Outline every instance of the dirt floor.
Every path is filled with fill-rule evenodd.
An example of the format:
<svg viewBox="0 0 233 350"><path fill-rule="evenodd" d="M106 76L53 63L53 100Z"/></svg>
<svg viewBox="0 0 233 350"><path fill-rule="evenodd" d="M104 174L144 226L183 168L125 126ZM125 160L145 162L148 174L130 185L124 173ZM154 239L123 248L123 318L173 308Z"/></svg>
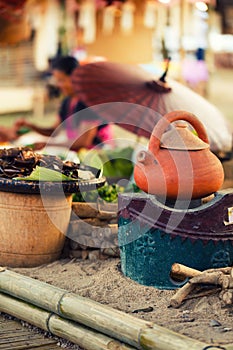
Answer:
<svg viewBox="0 0 233 350"><path fill-rule="evenodd" d="M200 340L212 345L221 345L229 343L233 343L233 329L232 325L233 317L233 306L225 306L219 297L220 290L214 286L207 291L202 289L201 295L191 294L179 308L175 308L169 307L171 297L175 292L175 290L160 290L153 287L149 287L141 285L130 279L122 275L120 268L120 259L99 260L95 261L74 259L63 259L53 263L34 268L15 268L14 271L26 275L79 294L79 295L90 298L101 303L126 312L136 317L155 322L157 324L192 338Z"/></svg>

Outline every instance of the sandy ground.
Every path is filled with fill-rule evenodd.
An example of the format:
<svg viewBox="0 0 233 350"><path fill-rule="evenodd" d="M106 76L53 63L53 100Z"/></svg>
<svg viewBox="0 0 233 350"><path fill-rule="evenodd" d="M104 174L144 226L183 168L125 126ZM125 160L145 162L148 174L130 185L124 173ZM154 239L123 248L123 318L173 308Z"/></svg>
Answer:
<svg viewBox="0 0 233 350"><path fill-rule="evenodd" d="M153 287L149 287L141 285L130 279L125 277L120 271L120 259L110 259L102 261L76 260L62 259L53 263L34 268L18 268L13 270L26 275L35 278L76 293L82 296L90 298L101 303L126 312L136 317L155 322L157 324L192 338L200 340L212 345L221 345L229 343L233 343L233 329L232 324L233 314L233 310L232 306L224 306L219 297L219 289L213 287L210 291L210 294L204 295L191 294L179 309L169 307L170 299L176 290L160 290ZM144 311L139 311L142 309L147 309ZM204 290L204 294L208 291Z"/></svg>

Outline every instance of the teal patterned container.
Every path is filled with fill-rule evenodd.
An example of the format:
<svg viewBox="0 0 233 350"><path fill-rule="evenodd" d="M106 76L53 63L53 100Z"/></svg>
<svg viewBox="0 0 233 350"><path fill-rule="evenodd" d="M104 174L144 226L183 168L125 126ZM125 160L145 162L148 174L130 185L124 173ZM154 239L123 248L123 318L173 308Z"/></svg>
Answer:
<svg viewBox="0 0 233 350"><path fill-rule="evenodd" d="M118 219L119 230L118 235L121 257L121 268L124 275L134 280L143 285L152 286L163 289L174 289L184 284L186 281L178 282L172 279L170 275L171 267L173 263L177 262L202 271L206 269L233 265L233 220L231 217L231 213L233 206L233 194L232 190L224 190L216 193L214 199L207 203L192 209L176 209L164 205L153 196L146 194L119 194L118 204L119 208Z"/></svg>

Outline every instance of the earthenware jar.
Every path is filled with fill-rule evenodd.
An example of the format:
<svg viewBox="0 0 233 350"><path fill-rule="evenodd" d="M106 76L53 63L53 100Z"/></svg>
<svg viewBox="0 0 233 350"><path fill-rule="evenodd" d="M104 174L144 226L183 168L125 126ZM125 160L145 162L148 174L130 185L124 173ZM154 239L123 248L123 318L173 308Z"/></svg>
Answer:
<svg viewBox="0 0 233 350"><path fill-rule="evenodd" d="M210 150L208 138L206 131L203 125L195 115L185 111L174 111L163 116L155 126L150 137L148 151L142 151L138 154L134 172L135 181L139 188L148 193L167 198L168 199L185 199L202 198L217 191L221 188L224 178L224 173L222 165L220 161ZM171 123L179 121L175 127ZM188 122L190 125L185 124L182 121ZM190 126L194 129L191 132Z"/></svg>

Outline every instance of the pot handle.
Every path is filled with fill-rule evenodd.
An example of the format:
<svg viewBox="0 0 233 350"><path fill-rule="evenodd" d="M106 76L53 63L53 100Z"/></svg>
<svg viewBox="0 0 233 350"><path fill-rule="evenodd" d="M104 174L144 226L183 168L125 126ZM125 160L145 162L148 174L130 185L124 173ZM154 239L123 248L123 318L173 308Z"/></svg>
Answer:
<svg viewBox="0 0 233 350"><path fill-rule="evenodd" d="M195 130L197 133L199 138L206 143L209 144L209 142L207 134L204 126L200 120L193 114L189 112L181 110L177 110L168 113L163 116L158 122L155 126L152 132L149 142L149 150L152 151L155 156L160 148L160 144L161 138L163 134L166 130L168 128L169 124L175 121L182 120L186 121L191 124L191 125Z"/></svg>

